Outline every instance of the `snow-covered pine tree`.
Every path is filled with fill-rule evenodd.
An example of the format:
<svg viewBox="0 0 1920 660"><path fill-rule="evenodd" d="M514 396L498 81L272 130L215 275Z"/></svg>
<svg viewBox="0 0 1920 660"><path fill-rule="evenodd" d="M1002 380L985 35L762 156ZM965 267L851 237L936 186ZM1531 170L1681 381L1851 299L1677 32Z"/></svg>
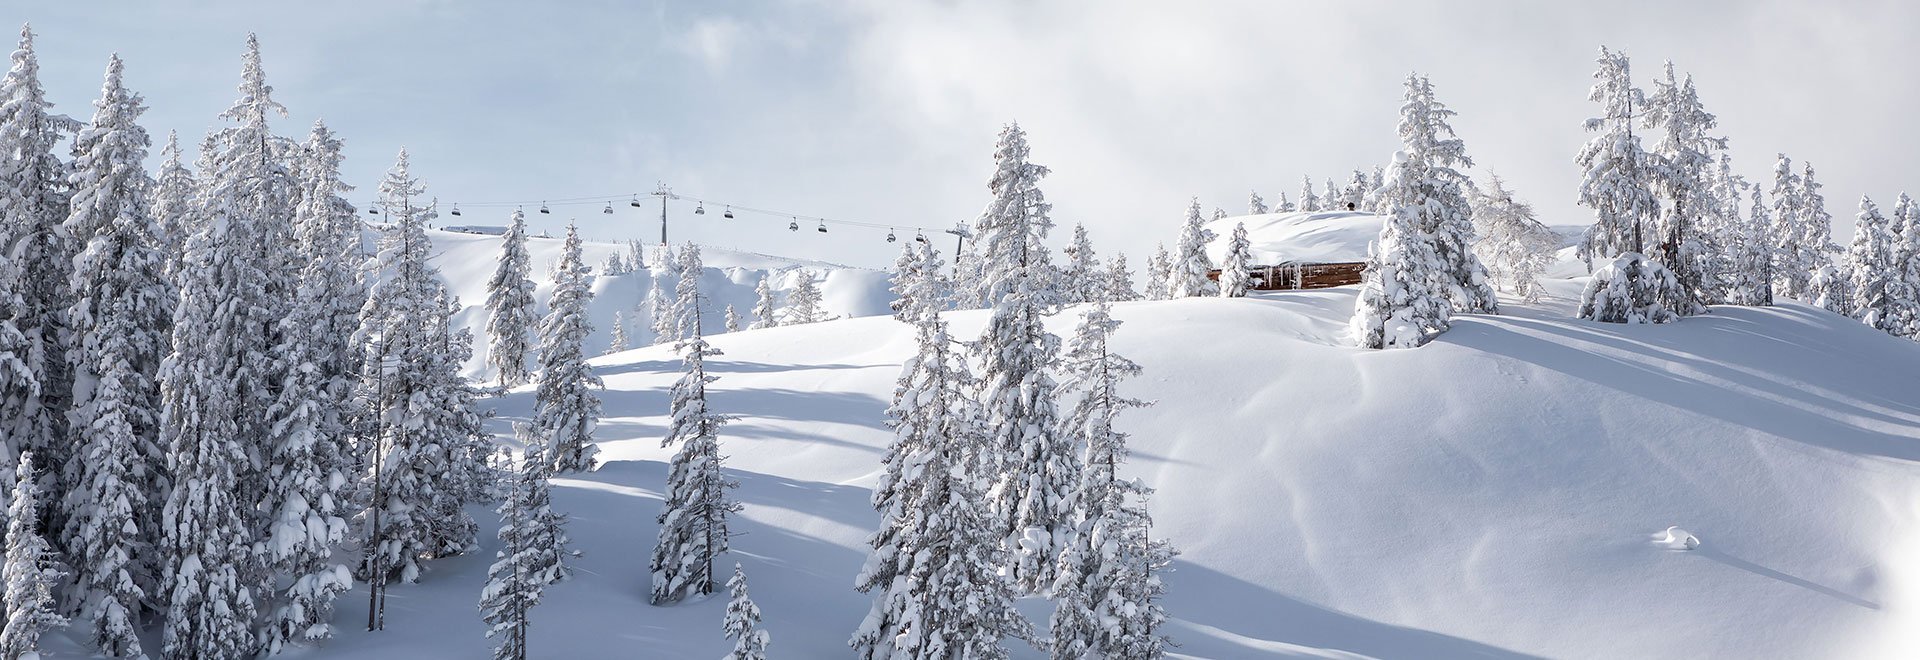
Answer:
<svg viewBox="0 0 1920 660"><path fill-rule="evenodd" d="M651 331L654 336L652 345L661 345L677 341L676 332L678 325L672 314L672 299L661 288L660 283L664 276L656 271L650 280L649 293L645 302Z"/></svg>
<svg viewBox="0 0 1920 660"><path fill-rule="evenodd" d="M868 543L872 549L856 580L856 590L874 594L873 606L848 643L862 660L895 659L1006 658L1002 637L1031 638L1030 626L1013 607L1015 597L1001 572L1009 560L975 475L990 473L998 450L982 429L979 404L968 395L974 385L937 310L926 309L913 321L920 350L904 364L889 416L895 437L883 459L884 470L872 497L882 521Z"/></svg>
<svg viewBox="0 0 1920 660"><path fill-rule="evenodd" d="M1652 233L1649 227L1659 216L1659 202L1651 188L1653 156L1643 149L1639 138L1633 134L1637 109L1645 106L1641 91L1632 86L1629 58L1623 53L1615 53L1602 46L1594 78L1599 81L1590 90L1589 99L1604 106L1602 116L1586 120L1585 129L1596 134L1581 150L1574 160L1584 171L1579 203L1594 210L1597 222L1588 230L1577 252L1591 272L1597 261L1606 261L1619 254L1644 252Z"/></svg>
<svg viewBox="0 0 1920 660"><path fill-rule="evenodd" d="M1341 190L1341 198L1338 210L1368 211L1367 201L1373 189L1366 172L1356 169L1352 174L1347 184Z"/></svg>
<svg viewBox="0 0 1920 660"><path fill-rule="evenodd" d="M162 162L153 185L148 191L150 214L159 226L157 247L166 258L166 271L171 281L180 268L180 262L187 237L196 229L194 196L198 186L193 174L183 163L177 132L169 131L166 143L161 152Z"/></svg>
<svg viewBox="0 0 1920 660"><path fill-rule="evenodd" d="M1657 262L1637 253L1624 253L1595 270L1589 283L1583 292L1577 315L1581 319L1618 323L1665 323L1679 320L1673 306L1687 302L1687 294L1673 274Z"/></svg>
<svg viewBox="0 0 1920 660"><path fill-rule="evenodd" d="M490 625L486 636L497 640L494 656L495 660L525 660L527 653L528 612L537 605L546 586L568 579L572 570L564 564L565 557L575 554L566 549L569 542L564 530L565 516L552 510L550 490L552 462L544 452L547 441L532 425L516 424L515 431L526 450L512 478L509 492L497 509L502 521L497 534L501 543L479 603L483 619Z"/></svg>
<svg viewBox="0 0 1920 660"><path fill-rule="evenodd" d="M614 252L608 256L607 260L603 263L601 271L603 275L614 276L623 275L632 272L622 255L618 252Z"/></svg>
<svg viewBox="0 0 1920 660"><path fill-rule="evenodd" d="M1214 266L1206 253L1206 246L1216 237L1206 227L1200 212L1199 202L1196 197L1191 200L1187 215L1171 262L1166 297L1170 299L1218 295L1219 285L1208 277Z"/></svg>
<svg viewBox="0 0 1920 660"><path fill-rule="evenodd" d="M1030 151L1025 132L1014 122L1001 131L994 153L995 172L988 184L993 199L975 221L972 232L978 256L978 272L959 282L972 282L979 306L993 307L1016 288L1037 292L1043 305L1057 302L1051 281L1044 285L1037 281L1044 273L1050 280L1053 267L1044 241L1053 225L1050 216L1051 205L1046 202L1038 183L1049 173L1048 168L1029 162Z"/></svg>
<svg viewBox="0 0 1920 660"><path fill-rule="evenodd" d="M630 347L626 329L627 323L625 312L616 310L612 323L611 338L609 346L602 355L609 355L627 350Z"/></svg>
<svg viewBox="0 0 1920 660"><path fill-rule="evenodd" d="M1739 304L1769 306L1773 304L1773 277L1774 249L1771 239L1772 221L1758 185L1750 185L1749 190L1751 200L1748 217L1743 224L1741 260L1743 266L1741 270Z"/></svg>
<svg viewBox="0 0 1920 660"><path fill-rule="evenodd" d="M793 286L787 297L786 304L780 311L780 325L787 326L820 322L830 319L823 307L820 289L810 273L805 268L795 268L793 275Z"/></svg>
<svg viewBox="0 0 1920 660"><path fill-rule="evenodd" d="M738 485L722 473L724 457L717 446L718 432L732 417L711 411L706 400L706 386L718 378L705 374L704 359L721 354L696 331L674 346L683 355L685 370L682 377L670 391L670 421L662 447L680 446L671 460L665 498L658 519L660 531L650 564L652 604L671 604L693 595L708 595L714 591L715 575L713 569L717 556L730 550L729 519L741 506L729 498L726 491ZM683 295L697 296L699 292L690 290Z"/></svg>
<svg viewBox="0 0 1920 660"><path fill-rule="evenodd" d="M1707 271L1709 275L1701 302L1705 304L1741 304L1737 299L1747 276L1747 265L1743 262L1744 244L1744 220L1740 206L1747 185L1743 178L1733 173L1730 156L1722 151L1708 177L1708 205L1699 234Z"/></svg>
<svg viewBox="0 0 1920 660"><path fill-rule="evenodd" d="M1245 297L1251 282L1251 247L1244 223L1236 223L1227 245L1226 254L1222 265L1218 286L1222 297Z"/></svg>
<svg viewBox="0 0 1920 660"><path fill-rule="evenodd" d="M770 282L770 276L764 275L755 286L756 302L751 311L754 319L748 329L763 329L779 326L776 316L776 308L773 293Z"/></svg>
<svg viewBox="0 0 1920 660"><path fill-rule="evenodd" d="M1770 193L1772 200L1770 238L1774 254L1772 262L1774 272L1773 291L1776 296L1805 301L1808 280L1815 266L1812 249L1799 245L1805 231L1801 224L1805 221L1806 206L1804 181L1794 172L1791 159L1785 153L1779 153L1776 160L1774 185Z"/></svg>
<svg viewBox="0 0 1920 660"><path fill-rule="evenodd" d="M78 121L52 112L38 77L39 66L30 26L23 26L18 47L11 55L11 67L0 81L0 248L12 263L0 288L9 293L10 303L0 314L21 334L22 344L11 351L23 364L39 387L19 387L0 393L0 445L5 445L0 477L12 468L12 456L33 449L50 468L43 476L51 493L65 492L59 481L75 445L66 440L72 380L67 359L71 339L65 316L71 305L72 258L78 246L59 229L69 214L67 167L53 151L66 134L79 129ZM58 506L42 512L60 518Z"/></svg>
<svg viewBox="0 0 1920 660"><path fill-rule="evenodd" d="M1064 271L1060 288L1061 302L1067 304L1084 302L1097 298L1106 285L1103 279L1105 275L1083 223L1075 223L1072 243L1062 251L1068 262Z"/></svg>
<svg viewBox="0 0 1920 660"><path fill-rule="evenodd" d="M672 316L679 324L675 333L677 337L704 335L704 329L698 326L704 316L706 299L698 293L699 281L704 271L699 245L688 243L683 245L675 259L678 280L675 286L676 297L672 302Z"/></svg>
<svg viewBox="0 0 1920 660"><path fill-rule="evenodd" d="M1151 300L1167 300L1167 284L1171 277L1172 269L1172 261L1163 243L1156 243L1155 252L1150 256L1147 266L1147 278L1145 286L1144 299Z"/></svg>
<svg viewBox="0 0 1920 660"><path fill-rule="evenodd" d="M438 350L427 353L425 409L431 416L426 428L433 430L431 458L439 469L429 474L430 493L425 510L429 520L426 529L428 559L459 555L475 548L478 526L466 510L467 505L489 500L493 477L488 472L487 462L495 448L490 435L483 430L484 419L492 412L482 413L475 408L480 392L461 375L462 367L471 356L473 341L468 329L453 330L453 319L463 310L462 304L442 285L435 290L427 322L431 336L438 338Z"/></svg>
<svg viewBox="0 0 1920 660"><path fill-rule="evenodd" d="M1380 212L1384 197L1381 190L1384 186L1385 180L1385 166L1375 166L1367 180L1367 190L1361 210L1376 213Z"/></svg>
<svg viewBox="0 0 1920 660"><path fill-rule="evenodd" d="M896 299L889 303L896 319L909 322L930 310L941 309L946 299L938 273L941 263L930 245L915 241L903 246L901 254L896 260L890 288Z"/></svg>
<svg viewBox="0 0 1920 660"><path fill-rule="evenodd" d="M1707 134L1717 125L1717 119L1703 108L1690 75L1682 81L1676 80L1671 61L1665 64L1665 78L1657 81L1642 117L1646 128L1660 130L1661 140L1654 146L1651 176L1655 191L1664 199L1664 210L1651 245L1651 256L1670 270L1688 297L1676 302L1675 313L1684 316L1705 312L1702 301L1711 298L1711 265L1704 234L1715 206L1709 179L1715 160L1715 153L1726 149L1726 139Z"/></svg>
<svg viewBox="0 0 1920 660"><path fill-rule="evenodd" d="M0 567L0 583L4 583L4 627L0 629L0 656L12 660L38 659L39 638L48 631L66 626L68 620L59 614L54 589L63 575L57 567L59 562L51 546L38 532L40 489L31 451L22 451L9 497L4 565Z"/></svg>
<svg viewBox="0 0 1920 660"><path fill-rule="evenodd" d="M1341 189L1331 177L1325 180L1321 200L1321 210L1327 212L1347 211L1344 200L1341 195Z"/></svg>
<svg viewBox="0 0 1920 660"><path fill-rule="evenodd" d="M122 61L111 57L93 121L75 137L72 209L64 224L65 232L82 248L73 260L73 306L66 315L74 334L73 349L67 357L76 375L69 421L78 446L65 468L72 477L62 505L66 508L63 544L74 568L81 612L93 621L90 640L100 652L117 658L142 655L135 629L145 594L155 586L151 557L136 563L158 526L147 502L162 486L148 457L157 456L160 407L156 377L170 330L174 292L166 277L166 257L158 251L159 229L148 211L146 196L151 182L142 166L150 141L136 120L144 110L140 97L122 86Z"/></svg>
<svg viewBox="0 0 1920 660"><path fill-rule="evenodd" d="M594 456L598 451L592 437L601 409L600 401L593 391L602 383L586 363L584 344L592 329L587 317L587 306L593 295L590 289L589 272L581 258L582 244L575 226L569 224L561 259L554 271L554 293L549 302L550 311L540 325L539 374L533 421L536 433L550 440L551 450L548 455L557 473L592 471L596 464Z"/></svg>
<svg viewBox="0 0 1920 660"><path fill-rule="evenodd" d="M1907 194L1903 192L1898 198L1892 223L1894 236L1896 240L1894 261L1897 269L1893 276L1901 282L1898 288L1899 301L1895 306L1898 318L1905 321L1902 335L1920 341L1920 204Z"/></svg>
<svg viewBox="0 0 1920 660"><path fill-rule="evenodd" d="M992 316L972 350L981 365L990 457L986 471L998 480L988 494L993 504L991 511L1012 563L1007 570L1019 590L1031 593L1042 591L1052 581L1053 562L1072 511L1066 497L1078 475L1077 456L1057 432L1053 382L1048 372L1059 351L1059 338L1045 330L1043 320L1060 298L1045 249L1040 243L1052 222L1037 183L1045 168L1027 163L1025 137L1015 125L1003 132L996 158L998 167L990 188L996 197L976 223L983 240L984 276L993 278L981 297L992 305ZM1191 212L1198 214L1197 200Z"/></svg>
<svg viewBox="0 0 1920 660"><path fill-rule="evenodd" d="M1486 188L1476 188L1470 192L1470 205L1477 238L1474 249L1486 264L1491 281L1504 286L1528 302L1536 302L1542 293L1538 277L1553 260L1558 238L1551 230L1536 220L1530 204L1514 199L1501 178L1494 174Z"/></svg>
<svg viewBox="0 0 1920 660"><path fill-rule="evenodd" d="M725 306L724 317L724 325L726 333L733 333L741 330L740 318L734 304L729 304Z"/></svg>
<svg viewBox="0 0 1920 660"><path fill-rule="evenodd" d="M1152 575L1171 555L1164 545L1145 541L1145 505L1135 506L1130 499L1145 496L1151 491L1137 481L1119 479L1117 471L1128 455L1127 435L1114 428L1114 418L1125 409L1143 407L1148 403L1119 395L1119 383L1140 374L1140 366L1110 351L1110 338L1121 322L1112 319L1104 301L1085 312L1062 363L1067 376L1061 387L1062 393L1079 393L1078 401L1064 421L1064 432L1086 447L1085 470L1077 491L1077 532L1059 556L1059 574L1052 591L1056 606L1051 626L1053 658L1160 658L1169 642L1159 630L1166 616L1157 602L1158 582Z"/></svg>
<svg viewBox="0 0 1920 660"><path fill-rule="evenodd" d="M1278 193L1277 202L1272 206L1272 211L1278 213L1288 213L1297 211L1295 203L1290 200L1284 192Z"/></svg>
<svg viewBox="0 0 1920 660"><path fill-rule="evenodd" d="M531 263L526 244L527 238L523 211L515 209L502 240L501 254L497 268L488 284L488 364L494 368L502 385L510 388L528 382L531 375L527 367L530 337L540 319L533 295L536 284L530 280Z"/></svg>
<svg viewBox="0 0 1920 660"><path fill-rule="evenodd" d="M1138 300L1140 295L1133 288L1133 275L1128 267L1125 254L1117 253L1108 262L1105 281L1106 285L1105 294L1106 298L1115 302Z"/></svg>
<svg viewBox="0 0 1920 660"><path fill-rule="evenodd" d="M1904 275L1899 252L1901 239L1896 233L1899 227L1884 216L1870 198L1863 196L1852 242L1845 258L1852 277L1851 287L1857 306L1844 312L1879 330L1897 334L1905 330L1902 306L1906 297Z"/></svg>
<svg viewBox="0 0 1920 660"><path fill-rule="evenodd" d="M1269 213L1271 211L1257 191L1250 191L1249 210L1249 214L1254 215L1260 215Z"/></svg>
<svg viewBox="0 0 1920 660"><path fill-rule="evenodd" d="M735 647L721 660L766 660L766 652L770 642L769 634L760 628L761 612L749 595L747 582L741 565L736 562L736 570L727 583L730 598L726 611L723 629L727 638L735 641Z"/></svg>
<svg viewBox="0 0 1920 660"><path fill-rule="evenodd" d="M353 338L359 326L358 312L367 294L359 275L362 256L360 224L344 194L352 189L340 180L341 143L324 124L317 121L297 157L301 196L294 218L298 274L296 303L280 326L275 354L288 371L274 408L268 449L266 559L280 578L281 595L260 637L265 653L285 651L292 643L329 638L334 600L352 586L351 572L331 556L347 536L354 460L349 442L348 410L353 406L358 350Z"/></svg>
<svg viewBox="0 0 1920 660"><path fill-rule="evenodd" d="M1442 279L1434 273L1443 267L1423 227L1429 223L1422 216L1427 207L1389 198L1391 208L1377 241L1371 245L1354 314L1348 327L1359 348L1417 348L1450 328L1451 305L1434 284ZM1413 176L1404 153L1397 153L1385 188L1397 189L1400 176Z"/></svg>
<svg viewBox="0 0 1920 660"><path fill-rule="evenodd" d="M296 184L283 162L291 144L268 131L267 115L285 112L264 80L257 37L248 36L238 100L221 116L236 123L208 136L199 165L204 185L197 202L200 225L187 242L171 344L173 355L162 368L163 437L172 481L163 513L160 546L164 561L161 594L169 604L161 653L170 657L236 657L258 651L254 634L256 594L270 588L272 577L255 542L265 534L266 517L258 512L269 496L265 465L277 395L284 384L284 368L274 354L278 332L296 293L290 242Z"/></svg>
<svg viewBox="0 0 1920 660"><path fill-rule="evenodd" d="M1209 218L1209 221L1217 221L1229 216L1224 209L1216 207Z"/></svg>
<svg viewBox="0 0 1920 660"><path fill-rule="evenodd" d="M1303 212L1317 212L1321 210L1320 200L1314 189L1310 175L1303 175L1301 197L1298 208Z"/></svg>
<svg viewBox="0 0 1920 660"><path fill-rule="evenodd" d="M369 629L384 629L384 592L390 580L418 581L423 559L461 553L473 545L477 525L464 511L465 505L482 498L484 461L491 450L482 440L481 416L473 410L476 393L459 372L471 350L468 332L452 330L451 321L459 306L428 259L432 249L424 225L437 214L432 206L417 206L425 188L410 172L408 155L404 149L379 187L379 204L394 226L381 237L377 271L383 274L362 309L360 336L366 337L362 393L372 421L363 445L369 469L363 487L370 501L360 520L368 538L365 559L358 569L369 584Z"/></svg>
<svg viewBox="0 0 1920 660"><path fill-rule="evenodd" d="M1776 286L1782 287L1788 297L1814 303L1817 296L1811 284L1815 274L1833 267L1833 255L1840 250L1832 242L1831 234L1832 216L1826 211L1824 196L1819 192L1823 185L1817 182L1812 165L1802 162L1803 172L1797 179L1796 217L1792 223L1782 223L1776 210L1775 225L1792 232L1788 237L1776 237L1780 262L1776 264ZM1828 287L1836 286L1839 282L1830 275L1825 279Z"/></svg>
<svg viewBox="0 0 1920 660"><path fill-rule="evenodd" d="M1417 230L1427 237L1439 267L1432 272L1434 290L1449 299L1454 313L1498 313L1497 296L1478 257L1471 250L1474 234L1467 192L1472 186L1470 180L1455 168L1473 166L1462 143L1447 122L1455 113L1435 98L1430 81L1425 76L1409 75L1398 130L1403 146L1394 162L1394 170L1379 188L1380 203L1386 209L1413 208Z"/></svg>

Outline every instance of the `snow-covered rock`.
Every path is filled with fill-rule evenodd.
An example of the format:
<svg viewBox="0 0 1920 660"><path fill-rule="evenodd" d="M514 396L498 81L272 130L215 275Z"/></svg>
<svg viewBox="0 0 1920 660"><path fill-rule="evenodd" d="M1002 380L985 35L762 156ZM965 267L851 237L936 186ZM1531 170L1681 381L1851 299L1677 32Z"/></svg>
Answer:
<svg viewBox="0 0 1920 660"><path fill-rule="evenodd" d="M1677 526L1670 526L1664 532L1654 535L1654 543L1667 549L1684 551L1696 549L1700 544L1699 539L1688 531Z"/></svg>

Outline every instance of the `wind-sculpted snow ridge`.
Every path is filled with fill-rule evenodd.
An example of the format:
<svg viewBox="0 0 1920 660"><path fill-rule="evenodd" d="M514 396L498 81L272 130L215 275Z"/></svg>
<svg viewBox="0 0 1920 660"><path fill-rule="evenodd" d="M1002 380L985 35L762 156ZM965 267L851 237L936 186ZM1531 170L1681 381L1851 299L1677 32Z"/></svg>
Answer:
<svg viewBox="0 0 1920 660"><path fill-rule="evenodd" d="M1715 307L1711 313L1660 326L1595 323L1570 318L1582 281L1551 281L1543 304L1503 301L1504 316L1457 315L1452 330L1421 349L1383 352L1352 349L1342 335L1354 288L1116 304L1114 348L1146 369L1121 389L1157 405L1119 417L1136 454L1122 472L1153 487L1153 531L1182 550L1165 577L1176 654L1204 658L1708 658L1911 657L1920 605L1920 346L1809 306ZM868 499L890 432L882 425L901 360L914 350L910 327L882 316L714 335L709 400L717 412L739 416L719 438L742 504L728 561L743 563L779 657L841 658L870 601L852 588L877 519ZM555 479L554 508L570 515L579 579L547 589L528 641L532 657L719 657L731 647L721 633L725 597L650 607L647 565L671 448L660 448L670 387L681 363L662 346L595 359L605 386L598 471ZM342 597L342 636L324 647L324 657L482 657L486 642L473 605L495 547L485 534L480 551L432 563L420 585L394 586L386 633L357 632L364 599ZM509 423L528 416L532 395L524 388L500 398L492 429L510 445ZM1648 541L1675 524L1706 543L1681 553ZM954 336L972 336L987 319L979 311L950 313ZM1021 609L1044 627L1049 604L1028 598ZM1056 334L1071 330L1072 311L1050 320ZM1045 656L1010 640L1020 658Z"/></svg>

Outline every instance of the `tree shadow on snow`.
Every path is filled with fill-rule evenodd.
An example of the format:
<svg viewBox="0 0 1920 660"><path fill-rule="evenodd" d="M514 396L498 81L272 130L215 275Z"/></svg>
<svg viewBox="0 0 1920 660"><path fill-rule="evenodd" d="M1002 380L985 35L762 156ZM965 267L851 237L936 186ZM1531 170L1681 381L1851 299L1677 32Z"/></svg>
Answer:
<svg viewBox="0 0 1920 660"><path fill-rule="evenodd" d="M1551 322L1518 316L1466 316L1441 341L1534 365L1656 401L1666 401L1727 422L1813 446L1861 455L1920 462L1920 402L1892 398L1909 389L1896 382L1920 367L1920 351L1864 354L1842 347L1879 342L1904 343L1843 318L1796 307L1767 308L1716 308L1715 314L1686 319L1670 326ZM1757 323L1760 315L1784 316L1795 323Z"/></svg>
<svg viewBox="0 0 1920 660"><path fill-rule="evenodd" d="M1762 566L1741 558L1727 554L1710 545L1704 545L1687 552L1692 555L1698 556L1725 565L1831 597L1844 602L1864 608L1877 611L1881 609L1880 605L1857 596L1773 569Z"/></svg>
<svg viewBox="0 0 1920 660"><path fill-rule="evenodd" d="M1285 645L1335 650L1376 658L1420 658L1430 660L1473 659L1527 659L1533 656L1445 634L1383 623L1324 608L1182 560L1176 560L1167 572L1167 611L1179 617L1172 622L1180 628L1172 633L1178 654L1215 658L1294 657L1298 650Z"/></svg>

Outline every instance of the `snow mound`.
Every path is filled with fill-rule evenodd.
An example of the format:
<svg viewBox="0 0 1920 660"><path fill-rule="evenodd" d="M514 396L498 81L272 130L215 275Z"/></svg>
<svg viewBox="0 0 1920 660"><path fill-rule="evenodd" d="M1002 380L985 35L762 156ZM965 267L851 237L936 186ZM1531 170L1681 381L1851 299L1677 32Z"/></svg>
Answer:
<svg viewBox="0 0 1920 660"><path fill-rule="evenodd" d="M752 322L751 310L756 300L755 287L762 276L771 276L777 305L803 273L820 281L824 306L829 315L844 318L891 314L888 272L816 261L791 259L702 245L704 268L700 290L711 302L712 313L702 318L703 331L712 334L724 333L723 309L732 304L741 316L743 327ZM466 376L480 380L490 380L485 365L486 284L497 266L502 239L497 233L473 233L464 227L427 231L434 247L431 261L465 308L454 319L457 328L469 329L475 339L474 354L466 366ZM592 286L595 296L588 311L594 331L585 345L589 355L600 355L610 346L615 313L625 313L631 346L646 346L653 340L650 319L634 314L635 307L643 307L655 283L670 297L677 278L661 268L650 268L620 275L596 274ZM552 292L551 271L559 261L565 237L528 237L532 279L536 284L535 300L543 310ZM627 255L627 244L587 242L583 246L583 260L598 273L611 255ZM370 226L363 236L368 251L376 249L379 229ZM649 266L654 266L658 256L649 255Z"/></svg>
<svg viewBox="0 0 1920 660"><path fill-rule="evenodd" d="M1920 347L1807 305L1725 309L1661 326L1590 323L1569 318L1583 280L1551 280L1542 305L1503 301L1506 316L1460 315L1449 332L1417 351L1361 351L1334 341L1353 305L1354 288L1116 304L1115 349L1146 368L1122 393L1158 404L1119 418L1135 452L1122 474L1153 486L1154 531L1183 551L1165 576L1175 653L1196 658L1682 658L1911 657L1920 585L1920 489ZM737 417L720 437L743 509L727 561L743 563L780 657L842 657L871 600L851 588L878 519L868 497L888 440L884 414L901 361L914 351L911 329L887 317L872 317L713 336L711 405ZM718 657L730 647L719 631L726 599L649 607L647 566L670 450L659 446L679 359L657 346L595 359L606 385L599 471L555 480L554 507L571 515L581 578L552 587L531 616L534 657ZM477 552L434 562L420 584L394 586L386 633L359 632L366 599L344 596L326 657L485 657L486 639L473 606L497 542L485 534ZM1647 530L1678 519L1717 538L1692 552L1646 553ZM524 388L499 399L492 428L510 443L509 424L529 414L532 395ZM978 333L986 312L951 313L956 338ZM1048 603L1029 599L1022 610L1044 626ZM1049 325L1063 335L1075 320L1071 309ZM1045 657L1012 641L1015 658Z"/></svg>
<svg viewBox="0 0 1920 660"><path fill-rule="evenodd" d="M1687 531L1677 526L1670 526L1664 532L1654 535L1654 544L1670 550L1690 551L1700 546L1699 539Z"/></svg>
<svg viewBox="0 0 1920 660"><path fill-rule="evenodd" d="M1257 265L1275 265L1288 262L1319 263L1341 263L1365 261L1370 244L1377 239L1384 222L1383 216L1371 213L1342 211L1338 212L1299 212L1230 216L1209 222L1205 225L1216 237L1207 247L1209 256L1216 265L1224 261L1227 240L1237 223L1245 223L1251 247L1252 264Z"/></svg>

